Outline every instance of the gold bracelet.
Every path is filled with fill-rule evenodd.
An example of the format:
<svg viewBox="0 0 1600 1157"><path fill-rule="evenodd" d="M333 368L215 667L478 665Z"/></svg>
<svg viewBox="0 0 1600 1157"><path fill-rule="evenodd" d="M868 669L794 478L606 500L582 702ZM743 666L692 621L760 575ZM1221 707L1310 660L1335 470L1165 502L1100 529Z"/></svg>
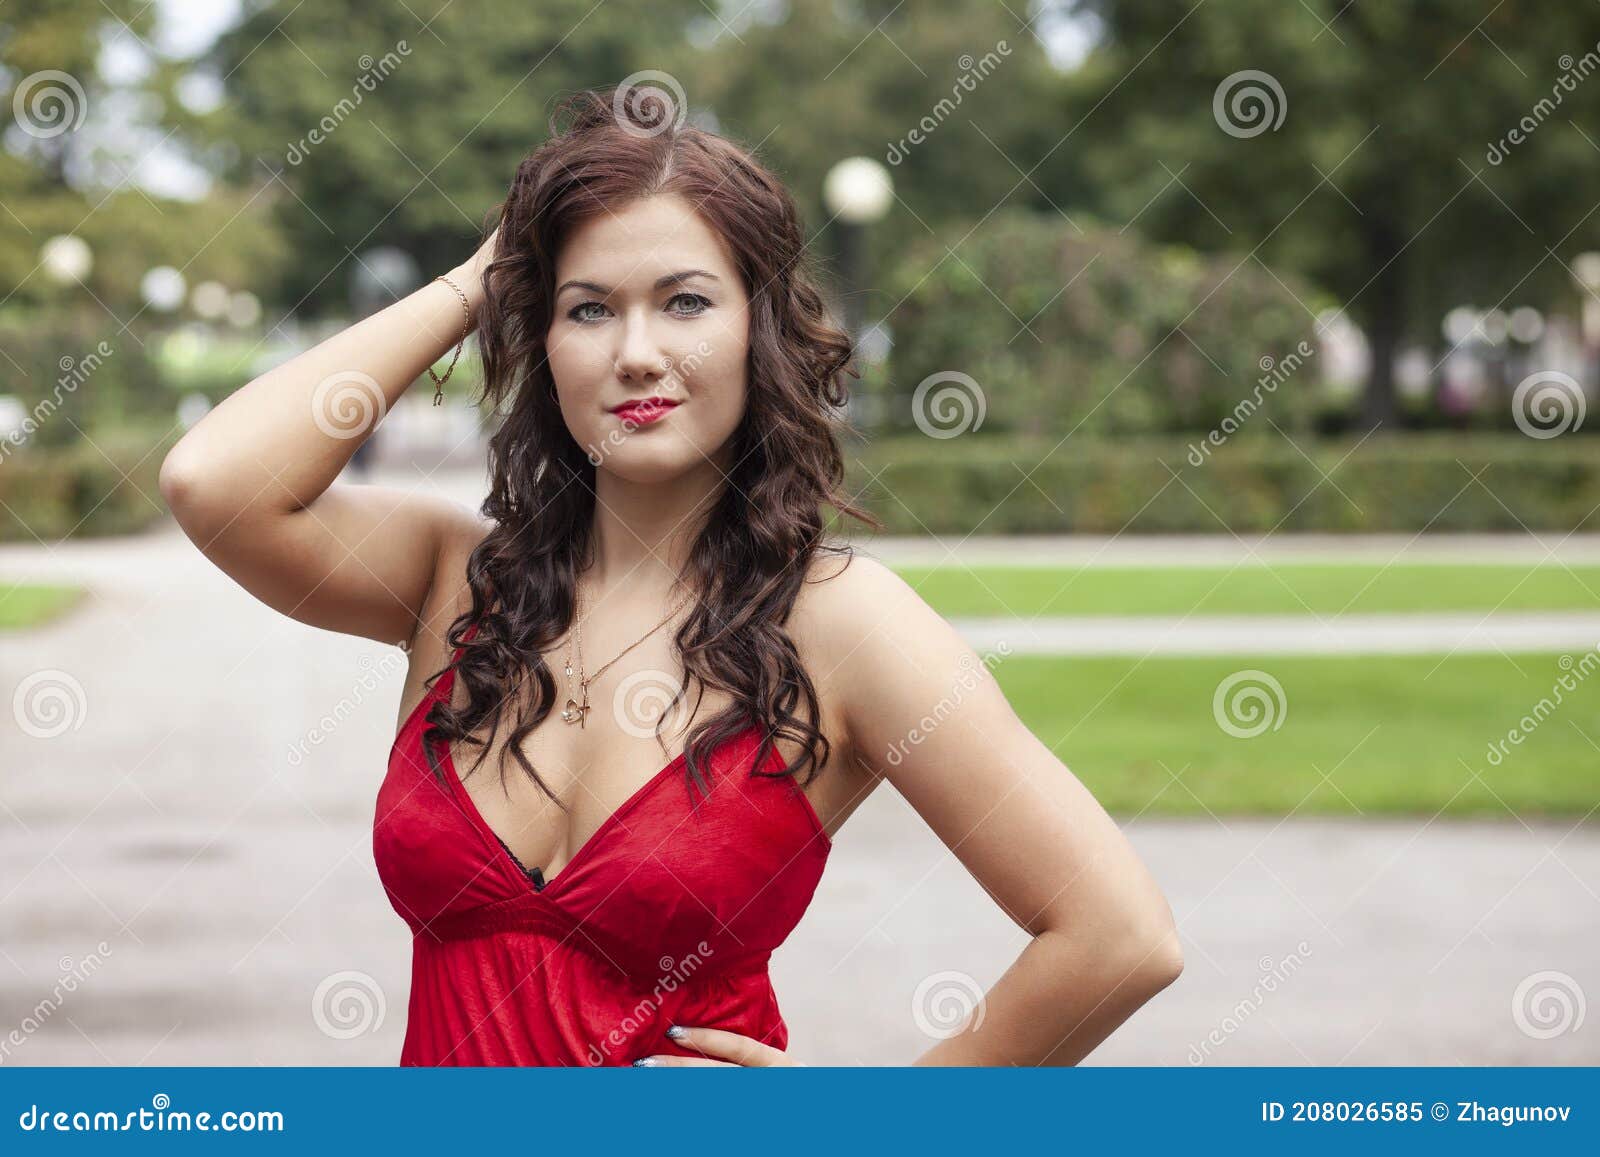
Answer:
<svg viewBox="0 0 1600 1157"><path fill-rule="evenodd" d="M431 363L427 368L429 376L436 382L436 393L432 404L439 405L443 401L442 386L451 374L470 330L471 316L470 306L465 294L450 278L444 275L439 275L434 280L443 281L453 289L461 300L464 311L464 322L462 336L458 342L450 363L446 370L443 379L435 374Z"/></svg>

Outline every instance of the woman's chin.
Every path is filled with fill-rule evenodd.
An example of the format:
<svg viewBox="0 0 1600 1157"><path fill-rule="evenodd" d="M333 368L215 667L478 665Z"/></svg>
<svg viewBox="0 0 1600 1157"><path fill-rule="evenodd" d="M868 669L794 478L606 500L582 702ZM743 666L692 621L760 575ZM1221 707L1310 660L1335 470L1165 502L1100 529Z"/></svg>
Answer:
<svg viewBox="0 0 1600 1157"><path fill-rule="evenodd" d="M639 485L668 483L707 465L707 459L696 448L680 439L635 439L621 445L602 444L603 454L590 453L591 461L595 462L598 471L608 472L620 480Z"/></svg>

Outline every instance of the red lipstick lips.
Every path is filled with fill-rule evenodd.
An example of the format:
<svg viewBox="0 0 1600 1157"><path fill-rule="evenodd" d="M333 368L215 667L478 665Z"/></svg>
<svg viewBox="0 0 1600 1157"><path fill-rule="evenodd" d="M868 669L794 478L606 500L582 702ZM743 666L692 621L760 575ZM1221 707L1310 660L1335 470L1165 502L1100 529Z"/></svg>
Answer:
<svg viewBox="0 0 1600 1157"><path fill-rule="evenodd" d="M656 396L647 398L627 402L613 409L613 413L622 420L638 425L646 425L658 420L680 403Z"/></svg>

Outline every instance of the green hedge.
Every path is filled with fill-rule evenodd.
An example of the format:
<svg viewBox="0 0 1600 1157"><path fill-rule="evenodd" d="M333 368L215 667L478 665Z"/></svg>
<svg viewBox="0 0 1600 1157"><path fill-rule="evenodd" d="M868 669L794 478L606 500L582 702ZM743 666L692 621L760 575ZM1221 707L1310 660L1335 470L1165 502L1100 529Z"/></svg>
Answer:
<svg viewBox="0 0 1600 1157"><path fill-rule="evenodd" d="M28 451L70 447L81 440L83 430L120 428L172 420L178 395L164 387L149 351L151 335L147 329L119 332L103 312L93 317L82 309L52 314L8 309L0 318L0 349L5 349L6 376L0 380L0 394L15 396L37 425L27 436ZM4 464L9 466L12 449L7 449Z"/></svg>
<svg viewBox="0 0 1600 1157"><path fill-rule="evenodd" d="M1196 466L1189 458L1196 441L1144 439L1118 443L968 436L943 441L922 436L881 440L852 454L848 486L894 534L979 534L1321 531L1600 531L1600 439L1571 435L1543 442L1513 435L1429 433L1322 442L1297 439L1304 456L1287 442L1238 441L1215 449ZM0 460L0 540L20 541L135 532L166 514L158 489L159 465L180 431L149 426L96 435L93 441L39 453L24 449Z"/></svg>
<svg viewBox="0 0 1600 1157"><path fill-rule="evenodd" d="M1319 411L1334 405L1322 383L1325 368L1311 311L1331 305L1305 285L1284 282L1240 255L1202 255L1178 246L1161 246L1085 219L1081 230L1059 216L1012 209L998 211L974 226L963 223L911 247L886 274L883 293L894 306L889 318L894 339L887 363L865 374L862 389L882 433L909 433L929 425L947 431L967 406L962 428L993 435L1040 436L1070 429L1089 437L1152 436L1217 427L1259 384L1273 422L1286 431L1309 433ZM950 412L941 415L932 392L918 397L918 386L954 373L969 379L948 393Z"/></svg>
<svg viewBox="0 0 1600 1157"><path fill-rule="evenodd" d="M0 541L49 542L63 538L128 533L145 528L168 514L158 487L159 470L166 453L182 433L175 423L171 428L137 427L93 435L93 444L81 437L71 445L40 450L10 447L0 467Z"/></svg>
<svg viewBox="0 0 1600 1157"><path fill-rule="evenodd" d="M1541 442L1518 435L1425 433L1320 442L1308 439L1241 440L1202 454L1190 450L1201 440L1145 439L1118 442L966 436L945 440L924 437L881 440L856 452L850 464L850 489L894 534L981 534L1165 532L1254 533L1269 531L1539 531L1600 530L1600 439L1573 435Z"/></svg>

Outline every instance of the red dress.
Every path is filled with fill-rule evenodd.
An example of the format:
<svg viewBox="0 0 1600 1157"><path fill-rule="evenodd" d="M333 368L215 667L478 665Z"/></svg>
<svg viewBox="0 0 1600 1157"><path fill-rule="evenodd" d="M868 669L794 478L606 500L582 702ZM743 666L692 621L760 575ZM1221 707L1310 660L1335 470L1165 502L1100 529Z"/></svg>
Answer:
<svg viewBox="0 0 1600 1157"><path fill-rule="evenodd" d="M663 1035L672 1023L723 1028L786 1049L789 1035L768 976L768 957L790 934L811 901L832 845L813 808L792 778L749 775L762 733L754 725L719 748L709 762L710 791L692 801L682 754L636 791L542 888L537 887L482 817L453 766L446 742L433 740L448 783L438 783L423 754L424 717L433 702L451 695L453 665L415 708L397 735L377 800L373 840L376 868L391 903L413 931L413 957L407 1028L400 1065L627 1065L648 1054L699 1055ZM779 770L783 757L773 748L763 771Z"/></svg>

